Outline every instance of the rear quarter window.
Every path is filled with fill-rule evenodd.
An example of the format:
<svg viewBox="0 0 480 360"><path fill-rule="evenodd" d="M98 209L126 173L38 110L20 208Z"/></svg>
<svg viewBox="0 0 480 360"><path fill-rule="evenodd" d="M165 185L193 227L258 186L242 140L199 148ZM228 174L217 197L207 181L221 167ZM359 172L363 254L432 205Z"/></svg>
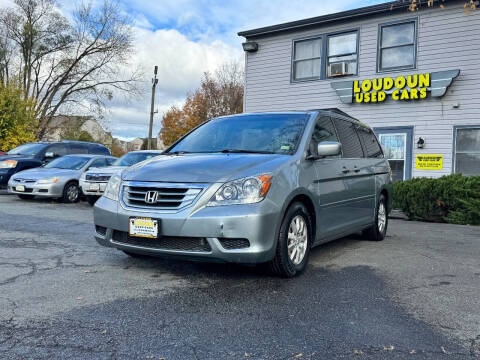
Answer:
<svg viewBox="0 0 480 360"><path fill-rule="evenodd" d="M381 148L374 134L370 129L362 128L357 128L357 132L364 147L366 153L366 157L373 158L383 158L383 153Z"/></svg>
<svg viewBox="0 0 480 360"><path fill-rule="evenodd" d="M89 152L90 154L101 155L105 155L109 156L110 155L110 151L104 146L96 144L92 144L90 145L89 146Z"/></svg>

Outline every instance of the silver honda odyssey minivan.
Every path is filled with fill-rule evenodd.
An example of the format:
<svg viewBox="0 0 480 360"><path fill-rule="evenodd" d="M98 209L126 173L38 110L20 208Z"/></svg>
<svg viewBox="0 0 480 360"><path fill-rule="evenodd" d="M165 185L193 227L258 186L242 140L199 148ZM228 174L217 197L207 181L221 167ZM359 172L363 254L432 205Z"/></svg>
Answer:
<svg viewBox="0 0 480 360"><path fill-rule="evenodd" d="M97 241L102 245L119 249L131 256L176 256L199 260L247 263L268 263L270 268L280 276L291 277L305 270L312 247L360 231L371 240L382 241L386 234L393 193L390 166L375 135L369 127L337 109L327 109L301 112L255 113L214 118L191 131L168 148L162 155L127 168L122 173L111 178L103 195L96 203L94 209L95 235Z"/></svg>

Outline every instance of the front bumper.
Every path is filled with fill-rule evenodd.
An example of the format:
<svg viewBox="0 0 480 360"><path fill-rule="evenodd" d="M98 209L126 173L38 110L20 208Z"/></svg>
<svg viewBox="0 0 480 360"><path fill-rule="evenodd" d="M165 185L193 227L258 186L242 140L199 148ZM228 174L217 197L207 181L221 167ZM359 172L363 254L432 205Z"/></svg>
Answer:
<svg viewBox="0 0 480 360"><path fill-rule="evenodd" d="M258 204L240 205L196 208L189 207L176 213L164 213L132 210L123 208L118 202L102 197L97 202L94 207L95 237L98 243L102 245L136 253L157 256L172 255L198 260L244 263L259 263L271 260L274 255L276 244L278 223L281 219L280 210L276 205L266 199ZM124 241L128 236L130 217L147 217L159 220L159 238L143 240L141 245L134 241L129 243ZM168 239L181 242L185 239L199 239L207 242L206 248L193 250L176 249L170 245L167 249L161 247L162 239ZM225 239L237 239L248 240L249 247L235 248L225 248ZM117 234L122 234L125 239L119 241ZM151 247L147 241L152 241Z"/></svg>
<svg viewBox="0 0 480 360"><path fill-rule="evenodd" d="M0 170L0 188L6 188L11 177L15 172L15 168L3 168L1 169Z"/></svg>
<svg viewBox="0 0 480 360"><path fill-rule="evenodd" d="M25 183L23 182L14 182L10 181L8 184L8 192L13 194L30 195L34 196L51 197L60 197L63 195L64 183L48 184ZM23 191L18 191L15 189L19 186L24 186L25 190Z"/></svg>
<svg viewBox="0 0 480 360"><path fill-rule="evenodd" d="M107 182L86 181L81 179L79 182L80 187L84 195L89 196L102 196L105 190L107 183Z"/></svg>

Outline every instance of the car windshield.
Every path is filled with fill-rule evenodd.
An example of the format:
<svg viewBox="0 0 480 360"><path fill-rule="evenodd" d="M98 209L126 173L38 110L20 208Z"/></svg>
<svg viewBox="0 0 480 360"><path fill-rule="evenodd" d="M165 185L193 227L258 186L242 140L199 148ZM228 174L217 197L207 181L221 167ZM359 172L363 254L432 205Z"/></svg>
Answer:
<svg viewBox="0 0 480 360"><path fill-rule="evenodd" d="M155 156L159 156L159 153L137 152L132 152L124 155L113 163L113 166L122 166L127 167Z"/></svg>
<svg viewBox="0 0 480 360"><path fill-rule="evenodd" d="M66 169L77 170L83 167L91 158L82 156L66 156L59 158L52 161L46 165L45 164L45 168L51 168Z"/></svg>
<svg viewBox="0 0 480 360"><path fill-rule="evenodd" d="M193 131L167 152L170 153L214 153L218 152L261 153L293 154L296 150L309 116L303 113L293 114L262 114L242 115L213 119Z"/></svg>
<svg viewBox="0 0 480 360"><path fill-rule="evenodd" d="M26 155L33 156L40 152L42 150L48 145L46 144L33 143L31 144L25 144L17 147L11 150L6 154L10 155Z"/></svg>

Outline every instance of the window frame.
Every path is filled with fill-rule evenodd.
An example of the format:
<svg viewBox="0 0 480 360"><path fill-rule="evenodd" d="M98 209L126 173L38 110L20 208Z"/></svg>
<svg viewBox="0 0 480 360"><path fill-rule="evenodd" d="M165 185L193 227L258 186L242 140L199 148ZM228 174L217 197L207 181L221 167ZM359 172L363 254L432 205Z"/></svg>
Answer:
<svg viewBox="0 0 480 360"><path fill-rule="evenodd" d="M358 27L341 30L333 32L323 33L302 37L292 39L291 46L291 56L290 79L290 84L308 82L313 81L338 79L346 77L358 76L360 57L360 28ZM328 39L331 36L353 33L357 32L357 63L356 74L333 77L327 77L327 59L328 55L327 51ZM320 75L319 77L300 79L295 79L294 73L295 43L308 40L314 40L317 39L321 39L321 48Z"/></svg>
<svg viewBox="0 0 480 360"><path fill-rule="evenodd" d="M358 76L359 65L359 52L360 44L359 40L360 36L360 31L358 28L350 31L344 31L326 34L325 49L325 79L334 79L343 78L351 76ZM348 74L340 76L328 76L328 72L329 58L332 57L336 57L343 56L352 55L356 54L357 57L356 61L356 65L355 74ZM328 39L332 37L337 37L339 36L353 34L354 32L356 35L356 53L349 53L338 55L330 56L329 53Z"/></svg>
<svg viewBox="0 0 480 360"><path fill-rule="evenodd" d="M456 151L457 143L457 134L459 129L462 130L468 129L475 130L479 130L480 132L480 125L459 125L453 127L453 138L452 159L452 174L456 174L456 159L457 149ZM473 153L471 152L459 152L462 153Z"/></svg>
<svg viewBox="0 0 480 360"><path fill-rule="evenodd" d="M418 37L418 17L405 19L384 23L378 25L377 40L377 50L376 65L377 73L385 73L398 71L403 70L413 70L417 69L417 59ZM398 25L406 24L408 23L414 23L414 40L413 44L408 44L393 46L382 48L382 28L387 27ZM410 46L413 45L413 65L399 66L384 68L381 66L382 56L382 50L387 49L401 47L406 46Z"/></svg>

